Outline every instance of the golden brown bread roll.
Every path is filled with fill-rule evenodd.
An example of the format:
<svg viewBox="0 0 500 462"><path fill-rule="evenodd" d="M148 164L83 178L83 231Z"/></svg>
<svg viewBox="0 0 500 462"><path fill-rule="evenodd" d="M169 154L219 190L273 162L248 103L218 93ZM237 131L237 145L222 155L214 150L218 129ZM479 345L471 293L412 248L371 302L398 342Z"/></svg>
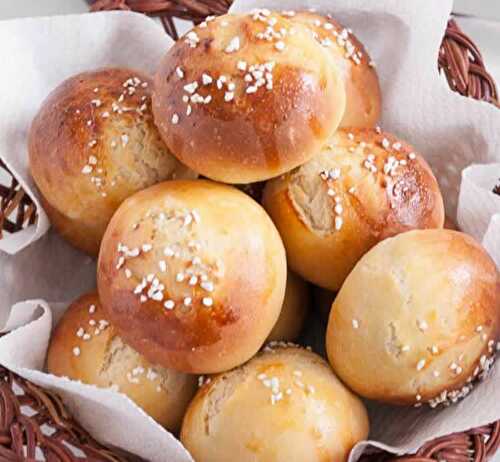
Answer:
<svg viewBox="0 0 500 462"><path fill-rule="evenodd" d="M363 403L343 386L323 359L315 354L299 348L289 347L278 347L274 349L266 348L264 352L241 367L213 378L201 388L190 405L183 422L181 433L181 441L197 462L232 462L236 459L240 462L254 461L265 462L345 462L353 445L368 436L369 422Z"/></svg>
<svg viewBox="0 0 500 462"><path fill-rule="evenodd" d="M104 231L113 213L124 199L137 191L164 180L174 178L194 178L196 174L180 163L169 152L162 140L152 119L151 104L151 78L134 70L114 68L82 73L66 80L53 91L44 102L32 124L29 136L29 155L31 174L41 193L44 207L53 225L71 244L91 255L97 255Z"/></svg>
<svg viewBox="0 0 500 462"><path fill-rule="evenodd" d="M471 391L473 382L491 366L499 337L500 315L497 287L498 279L495 264L481 247L470 236L450 230L425 230L408 232L382 242L364 256L347 279L333 304L327 332L327 349L329 359L336 373L354 391L367 398L397 404L418 404L427 402L432 406L454 402Z"/></svg>
<svg viewBox="0 0 500 462"><path fill-rule="evenodd" d="M104 388L112 388L125 394L160 424L172 432L178 431L188 404L197 389L197 377L153 365L137 352L123 342L112 325L106 320L96 292L81 297L70 306L59 322L52 336L48 352L48 371L52 374Z"/></svg>
<svg viewBox="0 0 500 462"><path fill-rule="evenodd" d="M186 372L206 374L225 371L250 359L262 346L278 318L284 298L287 266L284 248L277 230L261 206L236 188L202 180L165 182L138 193L124 202L113 217L104 237L98 264L98 288L104 309L124 340L152 362Z"/></svg>
<svg viewBox="0 0 500 462"><path fill-rule="evenodd" d="M168 147L181 161L206 177L228 183L249 183L264 180L281 174L309 160L336 130L345 112L345 87L340 72L331 56L312 36L307 28L280 15L266 10L260 10L247 14L222 16L201 24L183 37L167 52L156 74L153 101L155 120Z"/></svg>
<svg viewBox="0 0 500 462"><path fill-rule="evenodd" d="M301 331L311 303L311 295L309 285L303 280L291 271L288 271L284 301L279 318L268 338L268 341L295 341L299 336Z"/></svg>
<svg viewBox="0 0 500 462"><path fill-rule="evenodd" d="M304 11L295 12L291 11L283 14L289 17L292 22L296 22L304 25L311 29L316 40L330 52L339 69L344 80L346 92L346 109L340 127L368 128L375 127L380 118L381 110L381 92L378 78L373 62L364 47L351 30L343 26L330 16L323 16L314 12Z"/></svg>
<svg viewBox="0 0 500 462"><path fill-rule="evenodd" d="M434 228L442 227L444 220L443 200L437 182L425 160L413 150L411 146L392 135L371 129L340 130L311 161L279 178L268 181L264 193L263 204L275 223L284 241L290 268L305 279L328 290L337 291L356 263L370 248L383 239L411 229Z"/></svg>

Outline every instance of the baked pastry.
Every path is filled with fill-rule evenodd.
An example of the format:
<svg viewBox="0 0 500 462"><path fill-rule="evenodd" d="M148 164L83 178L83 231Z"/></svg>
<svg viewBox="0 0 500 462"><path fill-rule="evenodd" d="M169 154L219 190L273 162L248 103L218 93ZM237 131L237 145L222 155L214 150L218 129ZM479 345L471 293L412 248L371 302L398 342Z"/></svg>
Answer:
<svg viewBox="0 0 500 462"><path fill-rule="evenodd" d="M425 160L409 145L394 136L375 129L345 130L341 129L311 161L292 171L267 183L264 193L263 204L275 223L284 241L290 268L305 279L328 290L337 291L358 260L372 247L385 238L413 229L443 227L444 213L443 200L437 182Z"/></svg>
<svg viewBox="0 0 500 462"><path fill-rule="evenodd" d="M346 461L353 446L368 436L369 422L363 403L343 386L323 359L314 353L295 347L279 347L269 348L243 366L227 373L212 378L199 391L190 405L183 422L181 433L181 441L197 462L233 462L236 456L239 462L301 462Z"/></svg>
<svg viewBox="0 0 500 462"><path fill-rule="evenodd" d="M196 174L183 165L172 156L163 142L152 119L151 104L151 78L131 69L109 68L80 74L66 80L53 91L43 103L32 124L29 136L29 159L31 174L41 193L43 205L53 226L74 246L93 256L97 255L102 237L110 218L123 200L134 193L160 181L175 178L195 178Z"/></svg>
<svg viewBox="0 0 500 462"><path fill-rule="evenodd" d="M97 293L88 293L73 302L60 320L52 336L48 352L48 371L52 374L103 388L111 388L126 395L160 424L172 432L178 431L185 411L197 388L197 377L158 366L152 364L123 341L114 328L105 318Z"/></svg>
<svg viewBox="0 0 500 462"><path fill-rule="evenodd" d="M101 300L107 315L125 341L154 363L186 372L204 374L220 372L236 367L251 358L261 347L278 319L284 299L287 266L283 244L273 223L259 204L238 189L204 180L166 182L138 193L124 202L112 219L104 237L98 264L98 285Z"/></svg>
<svg viewBox="0 0 500 462"><path fill-rule="evenodd" d="M268 338L268 341L295 341L299 336L301 331L311 303L311 296L308 284L303 280L292 272L288 271L286 284L285 297L279 318Z"/></svg>
<svg viewBox="0 0 500 462"><path fill-rule="evenodd" d="M432 407L457 401L472 389L473 382L487 371L493 362L499 336L500 318L497 271L494 263L484 250L470 236L451 230L420 230L405 233L380 243L364 256L346 280L333 305L328 325L326 345L329 359L339 378L358 394L367 398L402 405L429 403Z"/></svg>
<svg viewBox="0 0 500 462"><path fill-rule="evenodd" d="M294 11L282 12L293 22L303 24L311 30L315 39L330 52L344 80L346 93L346 109L340 127L347 128L371 128L375 127L380 118L381 110L381 92L377 73L373 62L362 44L353 33L351 29L346 28L330 16L324 16L314 12L306 11L292 12Z"/></svg>
<svg viewBox="0 0 500 462"><path fill-rule="evenodd" d="M182 38L167 53L156 72L153 99L155 120L168 147L181 161L206 177L228 183L248 183L260 181L279 175L309 160L336 130L345 112L345 88L341 74L327 50L318 44L306 27L290 21L282 15L263 9L247 14L221 16L200 24Z"/></svg>

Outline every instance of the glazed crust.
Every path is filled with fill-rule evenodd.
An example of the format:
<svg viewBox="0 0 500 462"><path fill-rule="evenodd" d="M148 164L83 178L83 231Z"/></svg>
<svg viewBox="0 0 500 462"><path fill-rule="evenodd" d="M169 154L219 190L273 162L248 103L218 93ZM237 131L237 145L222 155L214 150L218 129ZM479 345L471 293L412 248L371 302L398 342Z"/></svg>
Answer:
<svg viewBox="0 0 500 462"><path fill-rule="evenodd" d="M205 27L197 27L173 46L164 57L156 74L153 101L155 120L168 147L181 161L196 171L212 179L229 183L250 183L274 177L307 161L336 130L345 111L345 90L343 81L335 64L326 50L319 45L304 26L293 24L284 17L273 13L268 16L242 15L226 15L205 23ZM267 40L261 37L271 20L276 31L285 30L286 37ZM280 43L285 47L281 51L277 49Z"/></svg>
<svg viewBox="0 0 500 462"><path fill-rule="evenodd" d="M194 373L211 373L224 371L241 364L255 354L264 342L278 318L284 298L287 268L284 248L276 228L262 208L248 196L234 188L206 181L168 181L141 192L125 201L114 216L105 235L98 265L98 284L100 296L106 312L125 340L151 361L182 371Z"/></svg>
<svg viewBox="0 0 500 462"><path fill-rule="evenodd" d="M418 155L411 146L392 135L372 129L345 130L341 129L316 157L301 167L267 183L264 193L263 204L275 223L284 241L290 268L307 280L328 290L337 291L358 260L371 248L383 239L413 229L440 228L444 222L444 205L437 181L422 156Z"/></svg>
<svg viewBox="0 0 500 462"><path fill-rule="evenodd" d="M330 16L323 16L314 12L300 11L290 17L290 21L300 23L312 30L315 38L331 55L341 72L344 80L346 92L346 110L340 125L341 128L374 128L380 119L382 102L381 92L377 73L374 64L363 45L352 32Z"/></svg>
<svg viewBox="0 0 500 462"><path fill-rule="evenodd" d="M490 358L494 356L499 335L500 313L497 270L494 263L482 247L469 236L452 230L424 230L405 233L380 243L361 259L347 279L333 303L327 331L327 350L329 359L336 373L354 391L364 397L390 403L406 405L428 402L434 407L442 402L452 402L470 391L469 383L480 376L491 364Z"/></svg>
<svg viewBox="0 0 500 462"><path fill-rule="evenodd" d="M190 405L183 422L181 440L195 460L206 462L233 462L236 454L240 462L254 461L265 462L345 462L353 445L367 437L369 425L367 413L361 401L342 385L322 358L313 353L295 347L283 348L278 347L258 355L242 367L213 378L201 388Z"/></svg>
<svg viewBox="0 0 500 462"><path fill-rule="evenodd" d="M130 69L110 68L79 74L68 79L58 86L43 103L32 124L29 135L29 157L31 174L42 196L52 223L71 244L91 255L96 256L105 229L113 213L124 199L139 190L169 178L195 178L196 174L177 161L170 153L161 139L152 119L150 99L152 82L148 76Z"/></svg>
<svg viewBox="0 0 500 462"><path fill-rule="evenodd" d="M104 388L115 387L130 398L159 423L172 432L178 431L185 411L197 388L197 381L196 377L152 365L146 359L122 342L114 327L106 321L97 293L90 293L82 296L70 305L56 327L52 336L48 352L48 371L52 374Z"/></svg>

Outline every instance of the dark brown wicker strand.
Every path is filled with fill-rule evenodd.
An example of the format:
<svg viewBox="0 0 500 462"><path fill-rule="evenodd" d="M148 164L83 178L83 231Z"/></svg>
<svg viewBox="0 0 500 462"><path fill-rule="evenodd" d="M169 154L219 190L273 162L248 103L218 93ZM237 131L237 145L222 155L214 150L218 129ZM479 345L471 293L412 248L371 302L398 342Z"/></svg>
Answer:
<svg viewBox="0 0 500 462"><path fill-rule="evenodd" d="M28 226L35 224L37 218L36 209L32 201L12 175L4 162L0 158L0 173L9 178L9 185L4 185L0 184L0 240L3 236L2 232L14 233L23 229Z"/></svg>
<svg viewBox="0 0 500 462"><path fill-rule="evenodd" d="M499 179L499 184L494 187L493 192L496 194L500 195L500 181Z"/></svg>
<svg viewBox="0 0 500 462"><path fill-rule="evenodd" d="M87 461L119 462L131 459L116 451L107 449L91 438L71 417L57 396L32 384L0 366L0 462L34 461L35 447L39 447L48 461L62 462L84 460L76 457L65 443L69 443L83 452ZM487 101L498 105L498 94L494 80L487 72L480 52L473 42L461 31L454 20L450 20L439 55L438 68L444 72L451 89L465 96ZM361 458L365 462L433 462L445 460L449 462L483 462L496 453L500 445L500 421L491 425L437 439L426 444L414 455L395 457L384 452L375 452ZM118 10L131 10L159 17L167 33L177 40L177 33L174 22L175 18L190 20L196 24L204 20L206 16L224 14L231 4L231 0L97 0L92 3L91 11ZM36 208L10 173L7 167L0 159L0 167L9 177L10 184L0 186L0 240L3 231L14 233L36 222ZM36 413L30 417L21 414L21 406L30 406ZM258 198L261 191L260 185L251 186L248 192ZM12 390L13 381L23 390L24 395L16 395ZM45 435L42 430L47 425L55 429L53 434ZM493 191L500 195L500 184Z"/></svg>
<svg viewBox="0 0 500 462"><path fill-rule="evenodd" d="M494 80L486 70L482 56L479 50L472 40L461 30L455 20L451 19L448 24L439 56L438 63L439 70L443 70L452 89L465 96L498 104L498 95ZM160 16L166 32L174 38L177 38L177 32L173 23L173 18L189 19L195 23L199 22L209 15L219 15L225 13L231 4L231 0L178 0L174 1L156 0L96 0L91 7L91 11L115 10L119 9L136 11L153 16Z"/></svg>
<svg viewBox="0 0 500 462"><path fill-rule="evenodd" d="M173 18L185 19L193 22L196 24L204 20L207 16L216 15L221 15L227 12L231 4L231 0L174 0L170 1L160 0L97 0L92 3L91 10L94 11L117 10L130 10L154 16L159 16L168 20L172 28L166 28L167 33L175 38L176 34L175 29L172 22Z"/></svg>
<svg viewBox="0 0 500 462"><path fill-rule="evenodd" d="M31 383L0 366L0 462L11 462L25 460L34 461L37 449L42 453L47 461L62 462L75 462L83 460L82 456L70 448L75 448L85 455L85 460L97 462L124 462L137 459L123 455L116 451L112 451L95 441L86 431L73 420L58 396Z"/></svg>
<svg viewBox="0 0 500 462"><path fill-rule="evenodd" d="M455 462L482 462L487 460L493 456L497 451L500 445L500 421L493 424L474 429L468 432L454 434L436 439L426 444L414 455L396 457L384 452L377 452L362 457L361 462L434 462L438 461Z"/></svg>
<svg viewBox="0 0 500 462"><path fill-rule="evenodd" d="M438 61L438 66L445 74L451 89L465 96L489 102L498 106L498 95L496 85L493 78L487 71L481 54L478 48L468 36L462 32L455 20L451 19L448 24L441 48Z"/></svg>

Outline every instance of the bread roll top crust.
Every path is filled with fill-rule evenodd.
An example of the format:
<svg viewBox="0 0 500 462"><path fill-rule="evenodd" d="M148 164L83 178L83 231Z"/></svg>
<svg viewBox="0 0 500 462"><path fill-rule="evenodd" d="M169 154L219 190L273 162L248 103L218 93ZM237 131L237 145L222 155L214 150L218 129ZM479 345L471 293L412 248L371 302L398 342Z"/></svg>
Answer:
<svg viewBox="0 0 500 462"><path fill-rule="evenodd" d="M333 59L313 38L309 30L300 24L294 24L281 15L263 9L253 13L221 16L195 28L179 40L166 54L156 74L153 107L156 122L167 145L182 162L209 178L230 183L247 183L264 180L278 175L307 161L337 128L345 110L345 90L343 81Z"/></svg>
<svg viewBox="0 0 500 462"><path fill-rule="evenodd" d="M469 236L450 230L425 230L408 232L382 242L365 255L350 274L333 303L327 333L327 351L332 366L341 379L356 392L365 397L397 404L417 404L427 402L432 406L454 402L469 393L475 380L485 375L492 363L497 347L500 323L498 274L495 265L484 249Z"/></svg>
<svg viewBox="0 0 500 462"><path fill-rule="evenodd" d="M82 296L70 305L58 323L52 336L48 352L48 371L52 374L103 388L110 388L125 394L159 423L171 431L178 431L185 411L197 388L197 381L196 377L152 364L136 351L122 341L116 330L106 319L97 294L93 292Z"/></svg>
<svg viewBox="0 0 500 462"><path fill-rule="evenodd" d="M312 462L345 461L353 445L367 437L369 425L367 414L362 402L341 384L324 360L317 355L301 348L280 342L275 346L265 348L263 352L244 365L227 373L212 377L197 393L186 414L181 432L181 440L196 461L216 462L233 460L236 453L240 461L281 462L308 461Z"/></svg>
<svg viewBox="0 0 500 462"><path fill-rule="evenodd" d="M122 336L133 346L152 361L187 372L202 373L221 372L248 360L261 346L277 320L283 302L286 280L286 259L282 242L272 222L259 205L243 193L234 188L206 181L168 181L143 191L125 201L113 218L104 238L98 266L99 291L104 308Z"/></svg>
<svg viewBox="0 0 500 462"><path fill-rule="evenodd" d="M154 123L151 108L152 81L148 76L134 70L119 68L109 68L79 74L68 79L58 86L43 103L32 124L29 136L29 149L31 173L43 197L50 220L72 244L93 255L97 255L100 241L111 216L123 200L138 191L161 181L172 178L195 178L196 174L180 163L169 152Z"/></svg>
<svg viewBox="0 0 500 462"><path fill-rule="evenodd" d="M335 291L339 289L343 282L358 260L371 248L383 239L413 229L440 228L444 222L444 204L438 184L428 164L409 144L390 134L377 129L340 129L309 163L268 182L264 191L263 204L275 223L284 241L290 267L304 278L324 288Z"/></svg>
<svg viewBox="0 0 500 462"><path fill-rule="evenodd" d="M317 42L328 51L340 70L345 84L346 94L346 111L340 124L341 128L374 128L381 117L381 91L375 65L363 45L350 29L345 27L329 15L324 16L317 13L306 11L297 12L288 12L289 21L302 24L310 29Z"/></svg>

